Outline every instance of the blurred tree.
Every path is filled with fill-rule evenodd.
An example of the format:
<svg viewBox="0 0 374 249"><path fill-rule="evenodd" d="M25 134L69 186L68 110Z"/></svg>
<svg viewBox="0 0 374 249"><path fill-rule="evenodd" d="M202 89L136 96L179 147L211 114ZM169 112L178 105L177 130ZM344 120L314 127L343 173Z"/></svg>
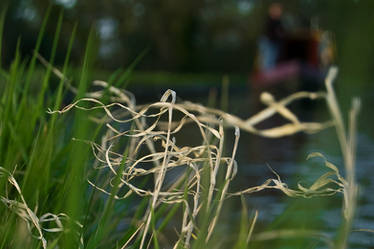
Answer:
<svg viewBox="0 0 374 249"><path fill-rule="evenodd" d="M59 11L64 10L64 19L61 48L65 47L74 23L79 23L78 34L73 53L73 60L78 63L81 59L87 36L91 27L95 27L100 44L98 53L100 57L98 67L112 69L127 65L148 46L149 52L139 65L137 69L150 70L164 70L198 72L208 71L231 72L250 72L255 57L258 37L262 31L263 21L271 0L160 0L156 1L144 0L113 0L109 1L69 0L13 0L9 2L4 41L5 45L4 49L6 58L10 58L13 53L15 41L20 34L23 38L22 53L30 54L41 21L47 7L52 4L52 12L47 31L46 42L43 43L42 53L48 57L48 41L53 35ZM308 26L312 20L319 20L319 27L330 30L335 34L338 54L337 61L344 74L350 77L359 77L363 82L373 78L368 72L372 67L373 44L372 19L369 12L373 7L374 2L370 0L333 0L328 2L321 0L282 0L284 8L288 23L294 24L298 22ZM62 55L57 57L58 63L63 56ZM3 0L0 7L6 5Z"/></svg>

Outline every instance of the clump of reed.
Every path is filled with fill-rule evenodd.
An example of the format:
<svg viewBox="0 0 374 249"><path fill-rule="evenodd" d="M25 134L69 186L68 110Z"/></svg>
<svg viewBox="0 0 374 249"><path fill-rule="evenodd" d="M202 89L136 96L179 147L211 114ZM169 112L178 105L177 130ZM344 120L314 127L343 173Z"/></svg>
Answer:
<svg viewBox="0 0 374 249"><path fill-rule="evenodd" d="M357 183L355 177L355 167L356 119L360 104L358 100L353 101L347 129L331 84L337 73L336 67L331 69L326 79L326 92L298 92L278 101L268 93L261 94L261 100L267 107L262 111L245 120L220 110L189 102L177 102L176 92L167 90L159 101L146 105L138 105L131 93L114 86L115 78L124 83L130 71L113 74L110 80L92 82L99 91L87 92L92 64L90 58L90 52L94 48L89 38L77 90L67 78L70 54L76 30L71 35L64 65L61 71L53 66L61 29L62 15L59 17L50 58L46 60L38 54L49 13L49 9L42 25L34 53L27 63L20 58L19 42L13 63L7 71L0 66L0 80L7 83L1 86L0 125L0 195L1 205L0 248L21 247L26 243L33 248L150 248L210 248L222 248L217 236L221 235L218 231L224 205L228 199L247 195L268 189L276 189L291 197L331 196L338 193L343 194L342 225L335 238L325 235L322 231L302 230L255 231L258 214L262 210L255 210L253 216L249 217L247 208L243 205L242 220L238 237L232 248L247 248L251 240L267 240L280 237L302 236L307 237L321 237L329 248L346 248L351 229L357 203ZM328 172L322 175L309 186L299 185L291 189L274 170L274 178L264 179L263 184L234 192L230 187L234 180L239 166L235 160L241 130L270 138L293 135L298 132L314 133L330 127L336 129L344 161L344 174L340 173L343 169L332 164L320 153L309 154L308 158L321 157ZM288 107L293 101L304 99L324 99L331 114L331 120L316 122L302 122ZM46 68L36 100L29 97L38 59ZM65 115L58 117L55 113L66 113L77 108L71 130L75 140L65 147L61 145L67 129ZM255 126L276 114L283 116L289 123L277 127L261 130ZM181 144L176 136L185 131L199 141L198 145ZM65 89L71 90L76 96L76 101L60 110ZM47 92L53 72L60 80L56 93L49 99ZM224 148L227 132L233 132L225 127L233 127L234 139L231 149ZM168 238L163 234L169 224L175 227L174 236L168 231ZM87 147L91 147L94 160L90 157ZM0 18L0 28L4 19L4 11ZM45 106L51 107L46 118ZM87 181L91 187L88 191L84 186ZM87 116L93 124L88 125ZM123 203L125 208L117 205ZM89 198L85 198L90 190Z"/></svg>
<svg viewBox="0 0 374 249"><path fill-rule="evenodd" d="M331 85L336 73L336 68L332 68L326 79L327 92L312 93L306 92L295 93L277 102L270 93L263 93L260 100L269 107L246 120L241 119L222 111L189 102L176 103L176 92L167 90L160 101L146 105L136 105L135 99L129 92L113 87L102 81L93 81L94 85L100 86L112 93L111 104L104 104L99 99L104 91L98 91L78 100L59 111L49 111L49 113L64 113L74 108L90 111L101 110L105 113L94 113L91 119L104 126L105 131L100 143L88 141L96 158L95 169L106 177L100 177L101 181L88 180L95 189L117 200L125 199L134 194L148 199L147 207L143 217L137 223L138 228L121 248L127 248L131 243L141 248L147 248L152 241L155 248L159 248L158 235L155 214L160 207L165 206L172 207L178 204L183 211L178 235L173 248L197 248L208 245L219 219L224 201L231 197L249 194L266 189L278 189L290 197L329 196L341 191L344 196L344 223L341 238L346 238L335 243L329 242L339 248L345 248L354 214L357 186L354 177L355 131L355 120L359 107L359 101L355 101L351 113L349 133L347 138L340 111ZM346 175L346 179L341 176L337 167L328 162L321 153L310 154L307 158L322 157L325 161L325 165L329 170L308 187L299 184L297 189L290 189L274 171L275 179L265 179L262 185L250 187L238 192L229 192L230 183L234 181L238 166L235 160L241 130L265 137L280 137L294 134L301 131L311 133L317 132L331 126L336 128L344 157ZM302 122L286 106L292 102L304 98L314 99L325 98L333 119L325 122ZM179 145L174 137L178 132L183 132L186 125L192 125L197 129L193 136L201 136L201 146L189 146ZM281 126L263 130L256 129L255 125L265 120L275 114L281 115L290 122ZM223 155L223 148L225 137L224 126L234 127L235 139L230 155ZM152 175L152 187L145 188L138 185L141 181L136 179ZM256 217L244 228L247 230L246 243L250 240ZM179 168L179 173L168 178L169 173ZM120 140L126 140L126 146L117 146L124 143ZM219 171L224 177L219 180Z"/></svg>

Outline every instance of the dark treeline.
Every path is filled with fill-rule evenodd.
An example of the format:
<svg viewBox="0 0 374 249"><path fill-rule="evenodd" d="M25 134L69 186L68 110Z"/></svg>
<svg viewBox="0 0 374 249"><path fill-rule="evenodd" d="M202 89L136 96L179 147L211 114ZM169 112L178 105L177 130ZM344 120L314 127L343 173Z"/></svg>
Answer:
<svg viewBox="0 0 374 249"><path fill-rule="evenodd" d="M7 4L2 1L2 10L7 5L7 14L3 47L4 55L3 62L10 63L19 36L22 37L22 53L27 56L31 53L42 20L48 7L51 6L51 14L47 28L47 33L41 51L47 58L59 14L63 11L64 18L61 43L57 63L64 59L64 50L74 25L78 22L78 31L73 53L73 63L80 64L89 32L91 28L95 31L98 67L106 69L114 69L128 65L147 48L147 54L136 67L142 70L164 70L180 72L250 72L255 60L257 41L263 29L263 25L269 4L275 1L247 0L160 0L155 1L145 0L113 0L109 1L99 0L95 1L85 0L12 0ZM374 65L372 61L374 38L372 28L374 21L370 14L374 1L334 0L330 1L316 0L288 0L283 2L286 19L292 26L307 27L316 19L321 28L332 31L336 36L337 61L342 70L353 77L368 72Z"/></svg>

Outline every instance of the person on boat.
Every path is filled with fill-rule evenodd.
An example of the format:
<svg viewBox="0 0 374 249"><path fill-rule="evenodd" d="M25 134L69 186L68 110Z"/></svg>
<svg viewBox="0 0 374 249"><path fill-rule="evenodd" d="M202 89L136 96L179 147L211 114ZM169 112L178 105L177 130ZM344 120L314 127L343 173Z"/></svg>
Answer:
<svg viewBox="0 0 374 249"><path fill-rule="evenodd" d="M259 41L260 63L260 71L267 71L275 67L278 60L285 34L284 28L282 23L283 7L280 3L272 3L269 7L267 20L266 20L264 33L261 37Z"/></svg>

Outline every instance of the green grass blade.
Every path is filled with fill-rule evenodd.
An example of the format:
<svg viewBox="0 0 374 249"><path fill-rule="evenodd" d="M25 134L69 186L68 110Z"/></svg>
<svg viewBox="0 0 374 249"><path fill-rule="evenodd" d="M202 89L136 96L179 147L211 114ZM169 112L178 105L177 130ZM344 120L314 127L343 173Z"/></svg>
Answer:
<svg viewBox="0 0 374 249"><path fill-rule="evenodd" d="M122 89L126 89L128 85L129 81L129 77L136 66L144 57L147 53L148 53L149 49L148 47L141 52L130 65L119 78L115 85L117 87L121 87Z"/></svg>
<svg viewBox="0 0 374 249"><path fill-rule="evenodd" d="M99 242L103 240L108 234L110 231L108 228L109 224L110 226L109 219L113 213L113 209L115 198L115 196L118 194L119 188L121 181L122 174L124 171L126 164L127 156L129 151L129 147L127 145L125 151L123 154L122 160L118 171L114 181L114 186L111 191L111 194L108 199L105 205L105 207L97 228L96 232L93 237L91 237L87 245L86 249L96 248Z"/></svg>
<svg viewBox="0 0 374 249"><path fill-rule="evenodd" d="M19 121L21 117L24 108L27 109L26 105L27 95L28 97L28 92L34 72L35 72L35 67L37 56L36 56L39 51L48 21L51 10L51 6L49 6L46 11L38 36L37 40L31 60L29 66L27 75L25 81L25 83L21 100L21 106L20 110L22 110L18 113L17 120Z"/></svg>
<svg viewBox="0 0 374 249"><path fill-rule="evenodd" d="M46 90L50 80L51 72L52 74L52 69L54 62L56 54L58 42L60 37L62 23L63 17L63 13L61 12L59 16L55 34L54 36L52 48L51 52L50 61L49 59L50 66L47 67L47 70L44 76L42 84L42 87L39 94L37 104L38 110L44 111L43 110L43 104Z"/></svg>
<svg viewBox="0 0 374 249"><path fill-rule="evenodd" d="M89 146L77 141L73 141L69 151L69 157L67 169L66 169L69 174L66 178L66 183L62 189L62 196L66 196L66 201L63 208L66 213L75 220L81 220L85 204L82 200L86 198L86 194L87 184L85 180L85 172L87 163L90 156L89 151ZM76 100L84 96L88 88L88 81L91 73L94 60L93 56L94 50L93 31L91 30L87 41L86 50L83 62ZM88 140L92 140L94 134L91 133L92 125L89 121L86 113L77 110L74 115L73 137ZM63 248L74 248L78 247L79 243L78 239L74 240L65 236ZM73 226L68 227L74 231L75 227Z"/></svg>
<svg viewBox="0 0 374 249"><path fill-rule="evenodd" d="M63 67L62 72L63 76L65 76L66 75L69 64L70 58L71 53L73 44L75 39L77 27L77 25L74 25L74 27L71 33L65 58ZM60 79L60 80L55 100L54 110L58 110L60 108L62 100L63 95L64 81L68 79L65 78ZM51 122L51 126L54 127L54 124L57 117L57 115L52 115Z"/></svg>

